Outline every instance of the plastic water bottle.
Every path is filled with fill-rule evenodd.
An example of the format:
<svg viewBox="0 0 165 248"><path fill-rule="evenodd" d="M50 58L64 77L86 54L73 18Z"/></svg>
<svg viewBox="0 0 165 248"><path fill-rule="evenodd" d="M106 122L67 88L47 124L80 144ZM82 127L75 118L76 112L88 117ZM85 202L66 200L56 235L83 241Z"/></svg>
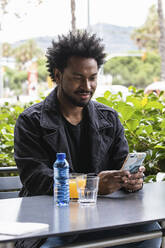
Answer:
<svg viewBox="0 0 165 248"><path fill-rule="evenodd" d="M56 205L61 206L65 206L69 205L69 165L65 158L66 158L66 154L64 153L57 153L56 156L57 158L53 166L54 168L54 198Z"/></svg>

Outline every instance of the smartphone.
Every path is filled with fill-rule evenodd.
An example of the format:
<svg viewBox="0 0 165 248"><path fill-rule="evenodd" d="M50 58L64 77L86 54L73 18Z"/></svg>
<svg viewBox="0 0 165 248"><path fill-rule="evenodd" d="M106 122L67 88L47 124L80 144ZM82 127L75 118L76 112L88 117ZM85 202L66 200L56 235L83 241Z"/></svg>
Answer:
<svg viewBox="0 0 165 248"><path fill-rule="evenodd" d="M128 170L131 172L129 173L134 173L138 172L139 167L141 166L146 156L146 153L142 152L139 152L135 153L129 153L121 169L124 170Z"/></svg>

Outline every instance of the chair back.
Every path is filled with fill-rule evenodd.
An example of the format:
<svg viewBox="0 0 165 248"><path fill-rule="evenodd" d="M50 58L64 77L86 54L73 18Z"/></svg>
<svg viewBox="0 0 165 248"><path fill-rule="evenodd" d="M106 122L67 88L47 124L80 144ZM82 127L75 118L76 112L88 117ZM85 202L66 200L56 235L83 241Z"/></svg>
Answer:
<svg viewBox="0 0 165 248"><path fill-rule="evenodd" d="M22 182L21 184L20 177L18 176L13 176L7 175L13 173L18 172L18 171L17 167L0 167L0 199L11 198L18 197L19 191L22 187Z"/></svg>

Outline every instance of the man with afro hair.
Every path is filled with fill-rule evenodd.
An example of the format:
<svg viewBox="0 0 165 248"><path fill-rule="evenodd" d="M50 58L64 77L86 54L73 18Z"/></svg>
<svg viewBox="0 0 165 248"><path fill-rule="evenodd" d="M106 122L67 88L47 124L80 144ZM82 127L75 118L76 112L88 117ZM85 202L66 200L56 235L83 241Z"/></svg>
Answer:
<svg viewBox="0 0 165 248"><path fill-rule="evenodd" d="M57 41L53 41L51 46L47 51L47 67L51 78L57 85L49 95L41 102L33 105L24 111L19 117L16 123L15 130L15 159L23 186L19 196L49 195L53 195L53 164L56 159L56 153L61 152L65 152L69 165L70 172L85 173L95 173L100 177L99 184L99 194L109 194L118 190L123 189L129 192L135 192L141 189L143 185L143 178L144 166L140 167L139 171L132 175L128 171L120 170L128 153L128 145L124 134L124 130L116 111L91 99L96 89L99 69L103 64L106 55L104 51L104 47L100 39L95 34L91 34L86 31L76 31L78 33L59 36ZM96 234L95 233L65 236L66 237L51 237L46 240L23 240L16 243L16 247L38 247L45 248L61 246L68 243L95 238L112 237L116 234L119 235L160 229L157 223L152 223L145 225L117 230L116 232L108 231L103 231ZM132 244L116 246L116 248L122 247L129 248L160 248L160 239L154 239Z"/></svg>

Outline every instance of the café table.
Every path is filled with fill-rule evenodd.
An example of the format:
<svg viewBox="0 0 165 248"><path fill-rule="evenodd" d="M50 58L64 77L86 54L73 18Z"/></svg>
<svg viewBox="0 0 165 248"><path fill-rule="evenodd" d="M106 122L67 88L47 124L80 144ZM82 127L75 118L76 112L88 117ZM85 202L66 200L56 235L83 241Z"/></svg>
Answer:
<svg viewBox="0 0 165 248"><path fill-rule="evenodd" d="M17 222L46 223L49 224L49 229L41 232L37 232L21 235L14 236L10 235L0 235L0 243L5 242L12 242L20 239L39 238L59 235L61 236L71 234L75 234L88 232L97 231L112 229L122 228L141 224L150 223L154 221L160 221L164 226L165 220L165 182L161 182L157 183L152 183L144 184L143 189L135 193L126 193L122 191L119 191L106 196L98 196L98 200L96 206L80 206L78 202L70 202L69 207L55 207L52 196L40 196L6 199L0 200L0 224L6 222L10 223ZM77 244L65 247L77 247L82 248L86 247L91 248L111 246L128 243L154 238L162 236L164 241L165 231L165 226L160 230L147 233L143 233L107 239L88 242L84 242L83 244ZM161 247L165 248L164 242Z"/></svg>

